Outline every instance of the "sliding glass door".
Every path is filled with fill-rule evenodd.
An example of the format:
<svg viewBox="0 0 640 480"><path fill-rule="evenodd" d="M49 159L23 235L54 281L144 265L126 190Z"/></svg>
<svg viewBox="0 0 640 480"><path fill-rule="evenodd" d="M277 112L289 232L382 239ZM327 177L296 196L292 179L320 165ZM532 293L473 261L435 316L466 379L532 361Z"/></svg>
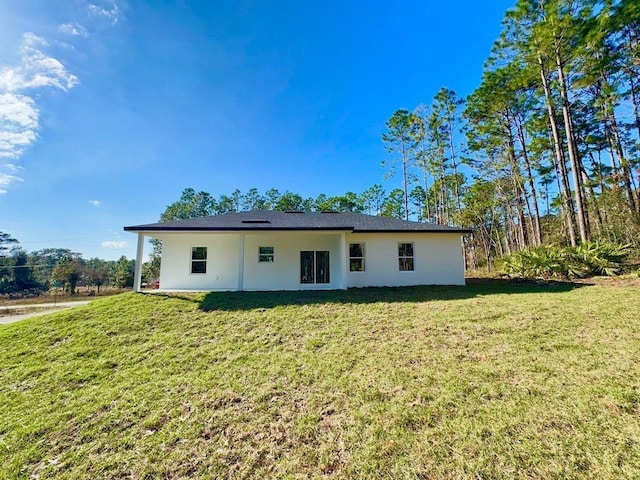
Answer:
<svg viewBox="0 0 640 480"><path fill-rule="evenodd" d="M303 284L326 284L330 283L330 266L329 251L300 251L300 282Z"/></svg>

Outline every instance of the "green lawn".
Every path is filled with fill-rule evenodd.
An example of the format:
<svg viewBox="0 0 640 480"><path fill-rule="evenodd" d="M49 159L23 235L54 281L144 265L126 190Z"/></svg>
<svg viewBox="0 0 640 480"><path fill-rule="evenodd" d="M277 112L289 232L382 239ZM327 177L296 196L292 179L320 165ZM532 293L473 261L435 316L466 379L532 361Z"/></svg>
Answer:
<svg viewBox="0 0 640 480"><path fill-rule="evenodd" d="M95 301L91 305L0 327L0 478L213 478L262 479L266 478L505 479L521 478L604 479L640 478L640 288L631 285L503 284L489 282L462 287L430 287L301 293L228 293L181 295L125 294Z"/></svg>

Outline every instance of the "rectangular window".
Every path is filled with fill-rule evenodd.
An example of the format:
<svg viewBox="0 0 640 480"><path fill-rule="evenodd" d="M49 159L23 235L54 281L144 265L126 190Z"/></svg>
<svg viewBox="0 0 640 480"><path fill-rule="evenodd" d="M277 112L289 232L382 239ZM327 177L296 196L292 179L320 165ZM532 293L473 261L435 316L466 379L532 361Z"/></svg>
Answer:
<svg viewBox="0 0 640 480"><path fill-rule="evenodd" d="M330 270L329 251L301 251L300 260L300 282L303 284L325 284L330 283Z"/></svg>
<svg viewBox="0 0 640 480"><path fill-rule="evenodd" d="M364 244L359 243L349 244L349 268L351 272L361 272L365 271Z"/></svg>
<svg viewBox="0 0 640 480"><path fill-rule="evenodd" d="M259 262L274 262L274 247L259 247Z"/></svg>
<svg viewBox="0 0 640 480"><path fill-rule="evenodd" d="M414 271L414 243L399 243L398 248L399 270L402 271Z"/></svg>
<svg viewBox="0 0 640 480"><path fill-rule="evenodd" d="M191 274L205 274L207 267L207 247L192 247L191 258Z"/></svg>

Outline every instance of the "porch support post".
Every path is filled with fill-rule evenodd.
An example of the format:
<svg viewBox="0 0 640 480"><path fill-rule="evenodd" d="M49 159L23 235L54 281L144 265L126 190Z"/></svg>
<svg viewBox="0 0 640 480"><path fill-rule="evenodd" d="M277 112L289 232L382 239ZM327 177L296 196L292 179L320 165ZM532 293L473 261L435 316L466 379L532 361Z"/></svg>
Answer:
<svg viewBox="0 0 640 480"><path fill-rule="evenodd" d="M244 245L245 237L245 233L240 233L239 244L238 279L238 285L237 290L242 292L243 288L243 284L244 262L244 251L245 247Z"/></svg>
<svg viewBox="0 0 640 480"><path fill-rule="evenodd" d="M134 281L133 288L134 292L140 292L141 286L142 265L143 257L144 241L145 237L143 233L139 232L138 233L136 257L134 273Z"/></svg>
<svg viewBox="0 0 640 480"><path fill-rule="evenodd" d="M340 238L341 274L341 278L342 280L340 285L341 289L347 289L347 283L348 259L347 255L348 255L347 249L346 238L346 233L341 231Z"/></svg>

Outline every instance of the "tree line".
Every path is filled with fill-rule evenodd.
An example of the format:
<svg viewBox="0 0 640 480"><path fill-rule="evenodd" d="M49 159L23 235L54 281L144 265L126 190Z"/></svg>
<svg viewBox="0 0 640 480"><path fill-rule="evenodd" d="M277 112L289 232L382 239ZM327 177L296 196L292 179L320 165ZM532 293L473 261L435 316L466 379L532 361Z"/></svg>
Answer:
<svg viewBox="0 0 640 480"><path fill-rule="evenodd" d="M289 191L281 192L273 187L262 194L255 188L250 189L244 194L238 189L234 190L230 195L222 194L217 197L205 191L196 192L193 188L187 188L183 190L179 199L168 206L160 217L160 222L201 217L236 212L262 210L287 211L333 211L362 213L400 218L404 216L403 194L401 189L394 189L387 193L385 189L379 183L359 193L347 192L343 195L331 196L321 193L316 198L310 197L304 198L300 194Z"/></svg>
<svg viewBox="0 0 640 480"><path fill-rule="evenodd" d="M124 255L118 261L109 261L97 258L84 259L81 254L62 248L50 248L29 252L20 247L19 242L9 234L5 232L0 232L0 294L9 294L28 291L36 294L54 287L74 295L79 287L95 287L98 294L102 286L112 286L118 288L125 288L133 286L135 260L128 260Z"/></svg>

